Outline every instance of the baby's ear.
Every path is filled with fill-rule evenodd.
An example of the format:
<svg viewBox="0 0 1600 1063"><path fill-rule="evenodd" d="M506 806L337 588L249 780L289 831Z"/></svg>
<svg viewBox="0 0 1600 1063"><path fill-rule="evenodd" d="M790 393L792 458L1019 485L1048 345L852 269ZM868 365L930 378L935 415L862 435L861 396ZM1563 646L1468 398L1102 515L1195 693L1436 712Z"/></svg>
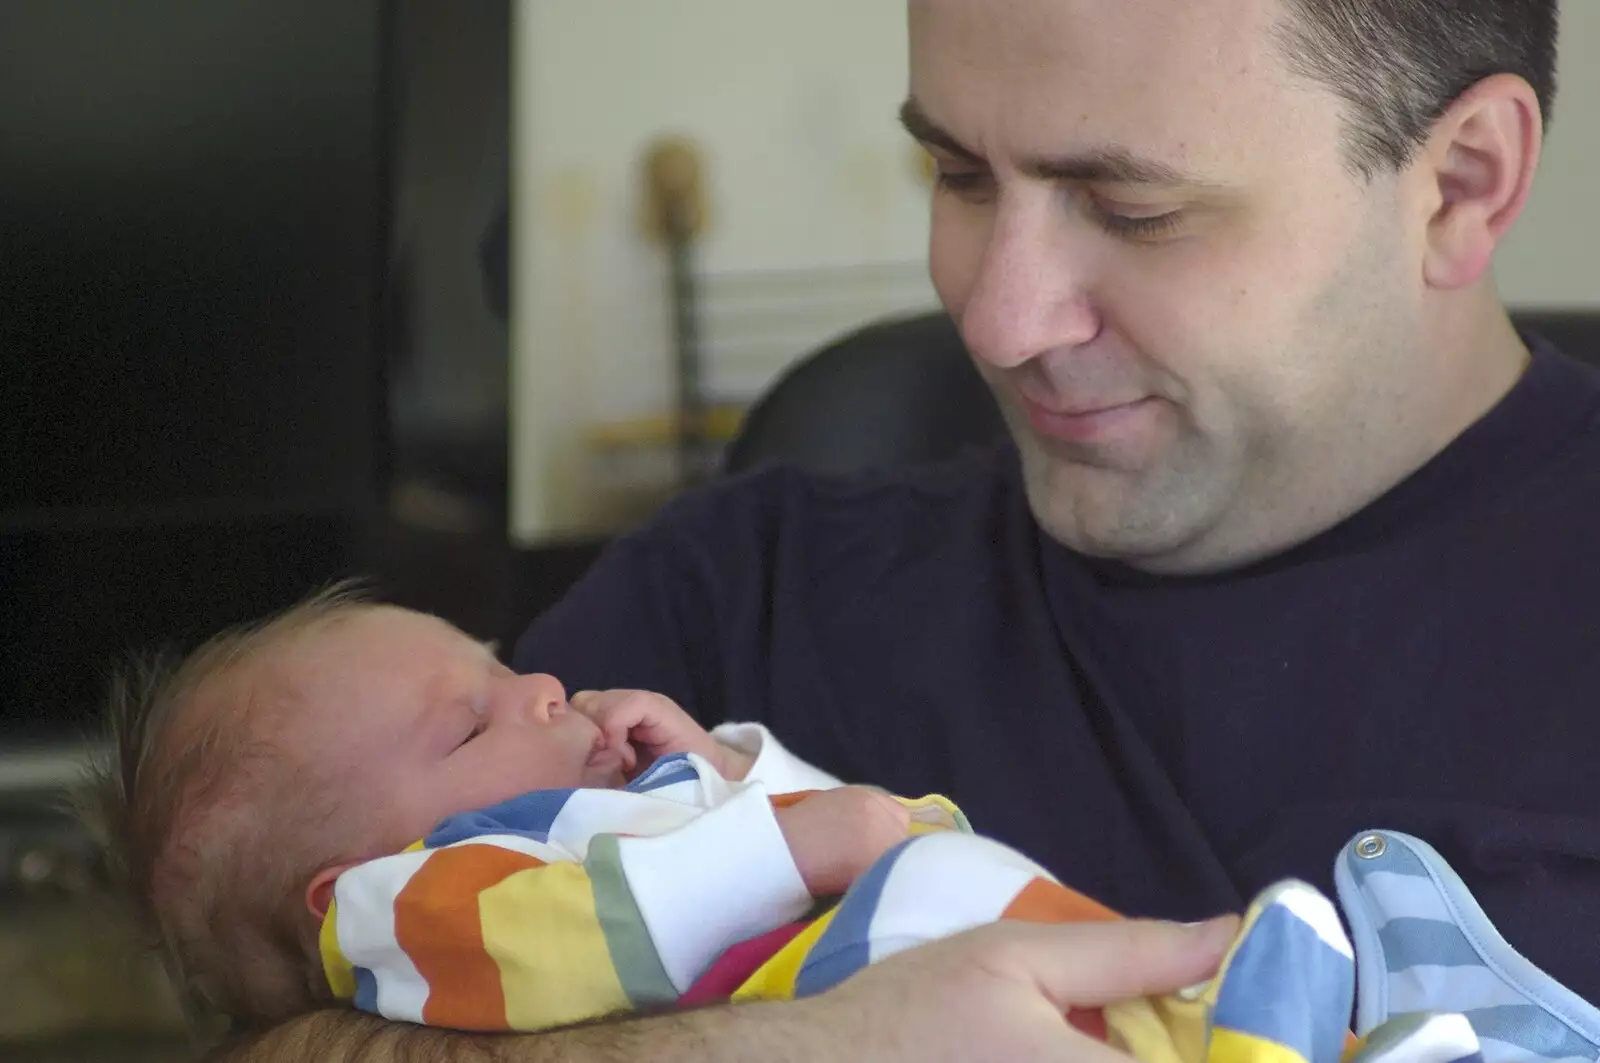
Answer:
<svg viewBox="0 0 1600 1063"><path fill-rule="evenodd" d="M324 919L332 902L336 880L343 872L355 866L357 861L327 866L315 874L307 886L305 896L306 906L318 920Z"/></svg>

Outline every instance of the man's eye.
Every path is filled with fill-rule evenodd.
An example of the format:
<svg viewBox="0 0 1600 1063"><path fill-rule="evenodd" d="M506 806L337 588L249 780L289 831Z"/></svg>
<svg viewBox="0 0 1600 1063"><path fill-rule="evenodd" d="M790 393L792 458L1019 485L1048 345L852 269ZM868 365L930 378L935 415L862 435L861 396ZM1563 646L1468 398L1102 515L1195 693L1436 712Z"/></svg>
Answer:
<svg viewBox="0 0 1600 1063"><path fill-rule="evenodd" d="M950 171L940 168L935 170L934 179L938 189L955 195L959 198L976 201L987 198L991 191L992 182L988 174L981 171Z"/></svg>
<svg viewBox="0 0 1600 1063"><path fill-rule="evenodd" d="M1181 212L1175 212L1154 216L1134 217L1105 212L1100 213L1100 223L1110 232L1116 235L1143 240L1151 240L1172 234L1179 227Z"/></svg>
<svg viewBox="0 0 1600 1063"><path fill-rule="evenodd" d="M484 729L482 722L474 723L474 725L470 732L463 738L456 748L458 749L463 747L472 741L482 733Z"/></svg>
<svg viewBox="0 0 1600 1063"><path fill-rule="evenodd" d="M1123 213L1112 205L1091 197L1088 204L1088 210L1095 223L1112 235L1135 241L1153 241L1173 234L1180 228L1184 218L1184 210L1178 209L1159 214L1135 214Z"/></svg>

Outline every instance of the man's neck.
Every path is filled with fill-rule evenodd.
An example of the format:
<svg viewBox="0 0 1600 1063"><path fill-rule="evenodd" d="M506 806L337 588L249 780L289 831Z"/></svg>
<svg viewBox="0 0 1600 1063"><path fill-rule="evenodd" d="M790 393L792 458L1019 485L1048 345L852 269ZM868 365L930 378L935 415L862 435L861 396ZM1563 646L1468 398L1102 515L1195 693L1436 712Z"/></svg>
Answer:
<svg viewBox="0 0 1600 1063"><path fill-rule="evenodd" d="M1442 308L1433 319L1430 340L1435 373L1447 391L1441 402L1434 450L1439 451L1493 409L1511 390L1529 366L1531 354L1489 281L1484 281L1481 289L1460 295L1461 303Z"/></svg>

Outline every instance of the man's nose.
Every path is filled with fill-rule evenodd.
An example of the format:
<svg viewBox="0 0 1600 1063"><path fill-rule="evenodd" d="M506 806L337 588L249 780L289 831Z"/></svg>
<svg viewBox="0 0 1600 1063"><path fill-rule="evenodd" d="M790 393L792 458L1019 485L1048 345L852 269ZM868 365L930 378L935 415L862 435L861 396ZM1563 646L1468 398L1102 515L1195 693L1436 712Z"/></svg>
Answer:
<svg viewBox="0 0 1600 1063"><path fill-rule="evenodd" d="M534 721L545 724L568 709L566 692L560 681L548 674L536 673L525 675L510 675L497 678L491 688L487 710L491 723Z"/></svg>
<svg viewBox="0 0 1600 1063"><path fill-rule="evenodd" d="M1101 319L1087 291L1093 263L1081 235L1062 220L1030 203L998 208L967 297L955 316L966 344L974 357L999 369L1014 368L1051 351L1074 348L1092 341L1101 330Z"/></svg>

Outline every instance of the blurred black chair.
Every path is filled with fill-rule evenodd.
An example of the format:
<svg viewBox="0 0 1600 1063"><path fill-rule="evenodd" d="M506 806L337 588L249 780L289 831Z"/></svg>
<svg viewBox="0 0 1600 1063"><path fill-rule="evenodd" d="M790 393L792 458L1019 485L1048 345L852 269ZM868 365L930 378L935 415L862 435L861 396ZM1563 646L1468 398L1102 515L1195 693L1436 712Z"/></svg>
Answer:
<svg viewBox="0 0 1600 1063"><path fill-rule="evenodd" d="M1579 360L1600 367L1600 308L1590 310L1556 310L1515 312L1513 317L1519 328L1540 334L1566 353Z"/></svg>
<svg viewBox="0 0 1600 1063"><path fill-rule="evenodd" d="M960 337L947 315L939 312L874 323L825 346L798 362L753 406L724 457L724 470L733 474L766 461L780 461L818 472L841 473L942 459L999 439L1005 430L996 405L970 361ZM1515 315L1518 325L1542 334L1570 354L1600 367L1600 312L1532 311Z"/></svg>
<svg viewBox="0 0 1600 1063"><path fill-rule="evenodd" d="M819 472L839 473L909 464L951 456L969 446L989 444L1005 432L997 406L971 362L950 317L941 312L875 323L842 338L800 360L751 408L724 457L724 470L735 473L765 461L781 461Z"/></svg>

